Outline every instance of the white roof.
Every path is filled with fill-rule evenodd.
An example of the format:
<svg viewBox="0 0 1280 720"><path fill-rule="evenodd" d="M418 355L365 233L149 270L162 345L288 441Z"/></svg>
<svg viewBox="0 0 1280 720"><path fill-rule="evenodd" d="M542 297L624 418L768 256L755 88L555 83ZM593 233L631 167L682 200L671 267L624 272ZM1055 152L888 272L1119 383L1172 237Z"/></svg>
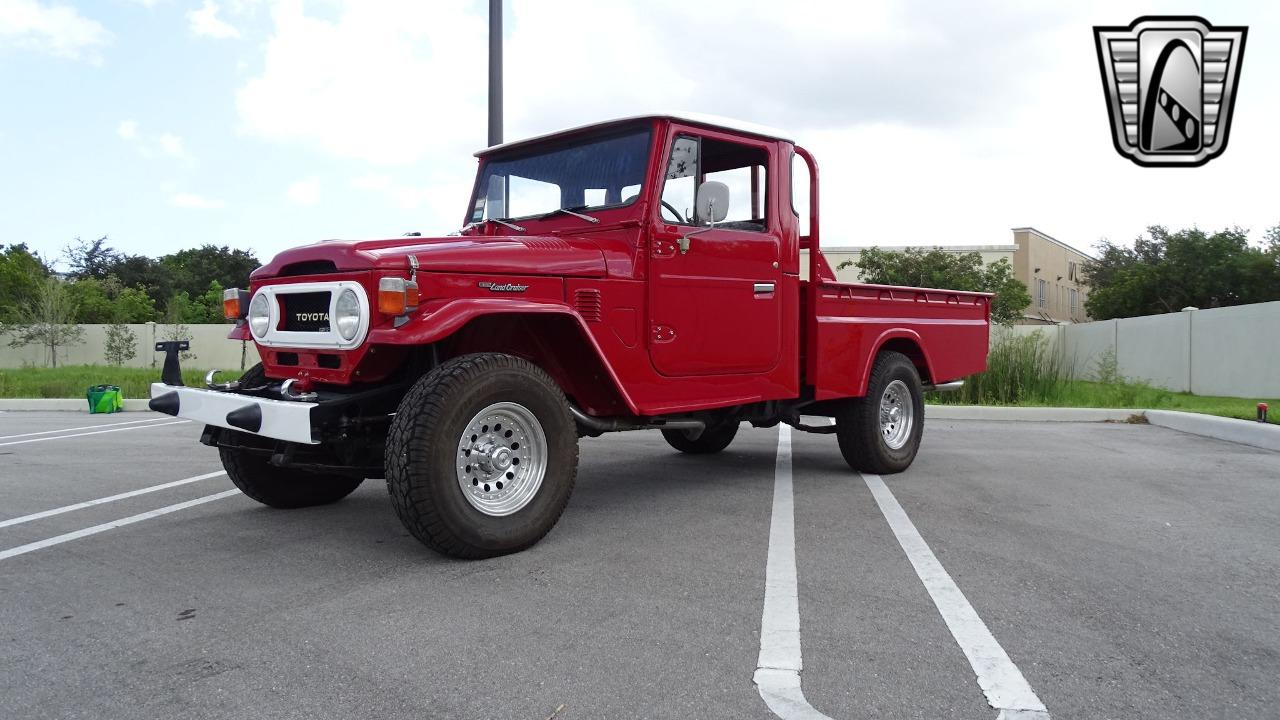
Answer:
<svg viewBox="0 0 1280 720"><path fill-rule="evenodd" d="M776 128L720 116L708 114L687 112L672 112L627 116L568 128L532 137L499 144L476 152L476 157L512 147L535 142L565 134L639 120L664 118L694 124L726 129L773 139L794 142L792 134Z"/></svg>

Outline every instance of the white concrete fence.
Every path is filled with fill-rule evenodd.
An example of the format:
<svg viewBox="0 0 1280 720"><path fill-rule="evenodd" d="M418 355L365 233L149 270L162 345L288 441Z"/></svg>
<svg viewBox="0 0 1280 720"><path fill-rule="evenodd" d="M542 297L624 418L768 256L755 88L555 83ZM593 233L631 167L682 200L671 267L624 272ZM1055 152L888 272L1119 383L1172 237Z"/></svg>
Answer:
<svg viewBox="0 0 1280 720"><path fill-rule="evenodd" d="M190 331L184 335L191 343L190 358L183 360L183 368L240 370L242 360L242 342L226 339L231 326L227 324L184 325ZM58 348L58 365L106 365L105 346L108 325L87 324L79 326L84 330L82 341ZM154 352L154 342L164 340L170 334L172 326L161 324L129 324L128 328L133 332L136 339L136 356L123 364L131 367L162 367L165 354ZM47 367L49 350L33 344L19 349L9 347L9 335L0 335L0 368L16 368L24 366ZM259 357L253 342L244 343L244 367L249 367L258 362Z"/></svg>
<svg viewBox="0 0 1280 720"><path fill-rule="evenodd" d="M1280 398L1280 301L1059 326L1018 326L1013 330L1021 335L1041 330L1062 356L1064 371L1077 379L1096 379L1100 361L1114 353L1117 373L1124 378L1144 381L1154 386L1180 392L1249 398Z"/></svg>

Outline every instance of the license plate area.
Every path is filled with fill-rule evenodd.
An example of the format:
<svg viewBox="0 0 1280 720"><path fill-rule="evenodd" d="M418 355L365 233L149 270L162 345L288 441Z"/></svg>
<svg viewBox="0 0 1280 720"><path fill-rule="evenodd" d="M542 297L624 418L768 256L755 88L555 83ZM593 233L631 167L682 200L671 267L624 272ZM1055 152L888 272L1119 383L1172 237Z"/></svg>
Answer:
<svg viewBox="0 0 1280 720"><path fill-rule="evenodd" d="M283 318L282 329L286 331L328 333L331 325L329 316L330 304L330 292L287 293L280 295Z"/></svg>

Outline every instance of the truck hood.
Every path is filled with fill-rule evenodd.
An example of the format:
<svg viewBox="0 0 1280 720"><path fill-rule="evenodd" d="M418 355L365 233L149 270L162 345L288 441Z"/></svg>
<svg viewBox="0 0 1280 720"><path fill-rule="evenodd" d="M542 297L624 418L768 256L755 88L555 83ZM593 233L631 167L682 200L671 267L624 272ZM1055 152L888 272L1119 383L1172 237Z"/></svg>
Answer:
<svg viewBox="0 0 1280 720"><path fill-rule="evenodd" d="M606 273L604 255L596 244L587 240L549 236L451 236L439 238L404 237L374 240L329 240L284 251L252 273L254 281L276 277L370 270L408 268L408 255L416 256L421 270L427 272L451 272L473 274L549 275L579 277L603 277Z"/></svg>

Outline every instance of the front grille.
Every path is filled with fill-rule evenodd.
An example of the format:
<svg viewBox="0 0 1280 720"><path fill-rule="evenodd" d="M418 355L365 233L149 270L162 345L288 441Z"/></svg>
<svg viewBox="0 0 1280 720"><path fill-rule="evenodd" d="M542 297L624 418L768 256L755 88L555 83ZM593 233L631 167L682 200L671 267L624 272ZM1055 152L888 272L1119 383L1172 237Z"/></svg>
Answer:
<svg viewBox="0 0 1280 720"><path fill-rule="evenodd" d="M283 320L283 330L301 332L330 332L329 310L330 306L330 292L309 292L307 293L285 293L278 296L282 304Z"/></svg>

